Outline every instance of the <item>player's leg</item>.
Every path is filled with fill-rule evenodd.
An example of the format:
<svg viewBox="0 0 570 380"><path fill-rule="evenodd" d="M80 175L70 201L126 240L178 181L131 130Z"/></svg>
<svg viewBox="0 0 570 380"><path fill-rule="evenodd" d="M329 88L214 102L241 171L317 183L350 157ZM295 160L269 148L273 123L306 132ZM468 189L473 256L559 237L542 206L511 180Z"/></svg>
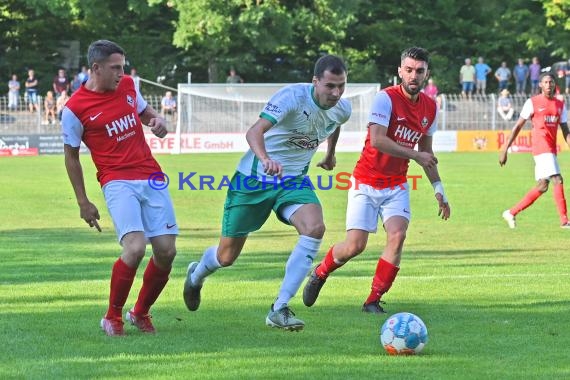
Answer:
<svg viewBox="0 0 570 380"><path fill-rule="evenodd" d="M553 175L551 179L553 186L553 194L556 205L560 218L561 228L570 228L570 224L568 220L567 207L565 196L563 183L563 179L561 175Z"/></svg>
<svg viewBox="0 0 570 380"><path fill-rule="evenodd" d="M308 204L286 206L281 212L281 218L289 221L296 229L299 234L299 238L288 259L285 270L285 275L277 298L274 303L274 308L278 310L288 305L289 300L295 295L309 272L312 264L318 253L325 230L321 205L317 203L310 203Z"/></svg>
<svg viewBox="0 0 570 380"><path fill-rule="evenodd" d="M347 233L345 241L334 244L328 251L324 258L315 268L312 272L304 288L303 295L303 301L306 306L312 306L315 302L326 280L331 273L343 265L353 257L361 253L365 249L368 239L369 232L376 232L378 223L379 213L379 208L382 201L382 190L377 190L367 185L359 184L357 187L353 178L351 187L348 193L348 198L346 216L346 227Z"/></svg>
<svg viewBox="0 0 570 380"><path fill-rule="evenodd" d="M402 248L406 237L406 233L411 215L409 189L409 185L405 184L403 189L399 187L385 190L387 194L380 210L386 235L386 244L383 252L377 263L374 276L372 281L370 293L363 305L362 311L372 313L383 313L385 312L380 305L380 299L391 287L399 270Z"/></svg>
<svg viewBox="0 0 570 380"><path fill-rule="evenodd" d="M231 185L227 192L222 223L222 236L217 246L206 248L199 262L191 262L188 267L183 293L185 304L190 311L198 310L201 300L200 292L205 279L219 269L232 265L240 254L249 233L257 230L265 223L271 212L274 203L273 196L270 191L264 189L256 180L249 180L246 188L243 183L244 179L237 172L232 179Z"/></svg>
<svg viewBox="0 0 570 380"><path fill-rule="evenodd" d="M144 332L151 333L155 332L149 313L151 307L156 301L166 285L169 279L173 261L176 255L176 238L178 231L175 215L169 193L165 190L158 191L148 186L148 181L134 181L133 186L137 186L137 191L141 200L141 217L145 233L145 241L150 241L152 246L153 254L149 260L143 276L143 282L135 305L126 315L127 320Z"/></svg>
<svg viewBox="0 0 570 380"><path fill-rule="evenodd" d="M510 228L516 228L516 216L521 212L532 205L548 188L548 181L543 179L538 181L536 186L529 190L525 195L519 202L509 209L504 211L502 216L508 224Z"/></svg>
<svg viewBox="0 0 570 380"><path fill-rule="evenodd" d="M114 224L119 241L123 248L121 256L114 263L111 275L109 301L107 313L101 322L101 326L108 335L123 335L122 311L129 294L138 267L145 253L146 241L140 210L140 204L135 196L136 190L132 185L131 181L112 181L104 185L103 190L108 209Z"/></svg>
<svg viewBox="0 0 570 380"><path fill-rule="evenodd" d="M188 267L187 272L183 295L186 306L191 311L196 311L199 307L201 300L201 289L206 278L221 268L229 266L233 264L241 252L248 236L238 237L229 237L221 236L218 246L212 246L207 248L203 253L199 262L191 262Z"/></svg>
<svg viewBox="0 0 570 380"><path fill-rule="evenodd" d="M384 223L384 227L386 231L386 244L383 252L377 264L371 287L371 291L362 308L363 312L378 313L384 313L383 309L380 305L380 300L383 294L387 293L391 287L398 273L402 250L408 225L408 219L401 216L393 216Z"/></svg>
<svg viewBox="0 0 570 380"><path fill-rule="evenodd" d="M548 190L549 182L551 176L559 174L560 172L555 155L550 153L545 153L534 156L535 166L535 178L537 182L536 186L531 189L518 203L509 209L504 211L502 215L505 220L511 229L516 227L516 216L525 209L532 205L540 196Z"/></svg>

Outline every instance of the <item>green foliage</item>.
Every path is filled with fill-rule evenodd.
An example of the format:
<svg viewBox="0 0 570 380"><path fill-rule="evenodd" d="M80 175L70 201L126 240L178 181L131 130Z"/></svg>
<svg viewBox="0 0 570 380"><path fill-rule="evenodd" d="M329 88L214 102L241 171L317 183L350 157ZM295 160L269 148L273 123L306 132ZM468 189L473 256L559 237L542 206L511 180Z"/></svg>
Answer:
<svg viewBox="0 0 570 380"><path fill-rule="evenodd" d="M318 56L328 53L337 54L347 59L353 81L390 83L397 70L400 52L408 46L424 46L432 52L432 72L442 92L457 91L458 71L465 58L483 56L494 70L504 60L513 66L518 56L527 60L536 55L545 66L569 57L570 51L567 34L570 29L570 0L513 0L508 2L455 0L440 0L430 3L407 0L376 1L372 0L291 0L4 0L0 5L0 77L7 78L14 71L22 80L28 67L34 67L38 73L43 92L48 88L57 69L64 62L61 49L67 40L80 42L79 66L85 63L85 52L89 43L100 38L114 39L126 49L130 66L136 66L141 76L152 80L162 75L169 86L186 79L186 73L191 70L194 82L223 82L229 68L233 66L249 82L289 82L310 80L312 67ZM490 77L488 88L492 91L496 82Z"/></svg>

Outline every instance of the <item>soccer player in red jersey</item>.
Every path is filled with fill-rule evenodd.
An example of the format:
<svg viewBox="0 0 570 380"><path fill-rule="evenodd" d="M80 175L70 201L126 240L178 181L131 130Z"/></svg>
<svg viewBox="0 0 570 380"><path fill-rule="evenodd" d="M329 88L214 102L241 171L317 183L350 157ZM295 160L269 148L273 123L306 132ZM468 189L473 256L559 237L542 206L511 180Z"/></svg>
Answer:
<svg viewBox="0 0 570 380"><path fill-rule="evenodd" d="M380 216L386 233L386 244L377 264L370 293L361 310L370 313L384 313L379 299L389 290L398 273L404 241L411 215L409 187L406 180L409 161L414 160L422 167L434 188L441 218L447 220L450 216L450 209L437 168L437 160L432 151L432 137L437 128L436 115L437 111L436 102L420 91L429 74L428 66L429 52L416 46L403 51L398 72L402 84L381 90L374 99L368 122L368 132L363 150L354 170L348 197L345 241L333 245L324 258L311 273L304 289L303 300L306 306L313 306L328 275L365 250L369 234L376 232Z"/></svg>
<svg viewBox="0 0 570 380"><path fill-rule="evenodd" d="M151 186L150 178L161 172L161 168L153 157L144 137L142 124L147 125L156 136L163 137L167 134L166 121L142 97L130 76L124 75L125 51L112 41L100 40L89 45L87 58L92 73L89 78L70 98L62 113L62 123L66 169L80 209L80 217L91 226L100 231L98 208L87 198L79 152L81 141L88 147L97 170L97 178L100 184L122 248L122 254L114 264L111 275L109 305L107 312L101 322L101 327L108 336L124 335L122 310L129 293L138 267L145 254L147 239L152 244L153 254L144 273L142 287L134 307L126 313L126 319L143 332L155 333L149 311L167 283L173 260L176 254L175 242L178 231L171 199L167 190L160 191Z"/></svg>
<svg viewBox="0 0 570 380"><path fill-rule="evenodd" d="M507 161L508 150L525 124L527 120L531 120L532 153L535 163L535 177L537 184L524 196L522 200L510 209L504 211L502 216L511 228L516 228L516 215L531 205L544 193L548 190L549 185L552 181L554 198L560 219L561 228L570 228L567 212L567 206L564 193L563 182L557 158L557 148L556 144L558 127L560 125L565 141L570 145L569 131L567 121L567 110L563 101L555 97L555 79L552 73L544 73L540 75L539 85L541 93L530 98L524 104L519 117L506 144L502 148L499 158L499 165L504 166Z"/></svg>

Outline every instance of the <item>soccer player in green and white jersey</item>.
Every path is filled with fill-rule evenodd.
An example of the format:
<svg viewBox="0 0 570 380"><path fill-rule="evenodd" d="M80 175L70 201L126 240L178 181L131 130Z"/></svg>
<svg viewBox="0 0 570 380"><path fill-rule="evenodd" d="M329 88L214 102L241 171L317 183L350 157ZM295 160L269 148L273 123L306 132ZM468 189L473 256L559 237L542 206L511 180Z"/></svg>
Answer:
<svg viewBox="0 0 570 380"><path fill-rule="evenodd" d="M347 80L347 71L344 62L337 56L327 55L318 59L315 65L312 83L302 83L289 85L276 92L267 103L256 122L245 134L250 147L239 163L228 190L224 209L221 238L218 245L206 249L200 261L189 263L184 289L184 300L189 310L194 311L198 309L201 300L200 293L205 278L220 268L232 265L241 252L249 233L260 229L268 218L272 210L283 223L294 226L299 234L299 239L286 264L284 278L277 297L266 318L266 325L292 331L304 329L304 322L296 317L289 307L288 302L296 293L311 268L311 264L318 252L325 229L320 203L312 187L303 182L313 156L319 144L328 139L328 148L325 158L316 165L326 170L332 170L336 164L335 149L342 124L346 123L351 114L351 104L345 99L341 99Z"/></svg>

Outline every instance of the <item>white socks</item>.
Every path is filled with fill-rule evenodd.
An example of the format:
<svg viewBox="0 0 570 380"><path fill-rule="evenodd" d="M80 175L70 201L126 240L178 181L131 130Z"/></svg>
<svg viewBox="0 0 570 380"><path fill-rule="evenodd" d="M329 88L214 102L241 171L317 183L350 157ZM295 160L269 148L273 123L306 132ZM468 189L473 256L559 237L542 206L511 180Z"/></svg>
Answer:
<svg viewBox="0 0 570 380"><path fill-rule="evenodd" d="M202 257L193 273L191 275L191 280L192 284L198 285L202 285L206 277L213 273L218 269L222 267L221 266L217 259L217 246L211 246L205 250Z"/></svg>
<svg viewBox="0 0 570 380"><path fill-rule="evenodd" d="M288 259L286 266L285 274L279 294L274 304L274 310L278 310L287 305L290 299L296 294L302 283L310 271L312 264L318 253L322 240L303 235L300 235L298 242Z"/></svg>

